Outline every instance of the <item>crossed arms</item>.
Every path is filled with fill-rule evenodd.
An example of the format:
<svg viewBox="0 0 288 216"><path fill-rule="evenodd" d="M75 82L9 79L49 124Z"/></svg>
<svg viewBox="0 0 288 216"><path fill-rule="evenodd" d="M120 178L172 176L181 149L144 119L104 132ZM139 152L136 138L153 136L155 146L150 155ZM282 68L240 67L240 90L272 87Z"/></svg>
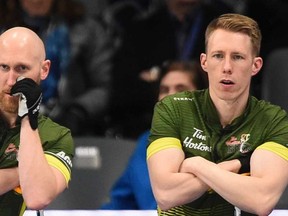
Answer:
<svg viewBox="0 0 288 216"><path fill-rule="evenodd" d="M244 176L237 173L241 166L240 162L236 159L218 164L216 164L198 156L185 159L183 151L178 148L170 148L159 151L148 158L148 168L154 195L160 208L165 210L194 201L211 188L230 203L245 211L260 215L268 215L274 208L286 187L288 183L288 162L278 155L267 150L257 149L252 154L250 163L251 169L251 176Z"/></svg>

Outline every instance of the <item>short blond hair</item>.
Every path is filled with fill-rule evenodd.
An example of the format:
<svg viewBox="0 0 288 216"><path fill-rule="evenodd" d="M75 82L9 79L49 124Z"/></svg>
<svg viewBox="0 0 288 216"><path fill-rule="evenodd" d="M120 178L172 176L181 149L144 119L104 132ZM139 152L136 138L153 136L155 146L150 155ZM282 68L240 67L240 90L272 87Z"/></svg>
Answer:
<svg viewBox="0 0 288 216"><path fill-rule="evenodd" d="M244 15L237 14L233 13L227 13L229 14L225 14L221 15L217 18L211 21L206 30L205 35L205 43L206 49L207 51L208 42L209 38L214 31L218 29L221 29L233 32L239 32L247 35L251 38L252 48L252 53L256 56L258 56L260 52L262 36L260 29L257 22L251 18Z"/></svg>

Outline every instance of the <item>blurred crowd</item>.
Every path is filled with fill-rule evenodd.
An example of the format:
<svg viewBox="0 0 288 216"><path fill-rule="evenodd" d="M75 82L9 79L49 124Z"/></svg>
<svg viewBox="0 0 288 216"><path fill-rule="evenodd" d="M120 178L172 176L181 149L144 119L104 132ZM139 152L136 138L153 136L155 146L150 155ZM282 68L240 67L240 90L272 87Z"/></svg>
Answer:
<svg viewBox="0 0 288 216"><path fill-rule="evenodd" d="M22 26L29 27L39 35L45 43L47 58L52 61L52 67L48 78L42 83L43 95L43 105L40 110L57 122L69 127L75 136L90 135L113 137L136 138L144 131L149 129L154 106L158 96L159 66L165 62L173 60L198 61L200 53L204 51L204 31L208 23L215 17L223 13L241 13L252 17L258 22L263 35L261 54L264 60L265 71L265 60L274 50L288 46L287 33L283 30L288 24L288 19L285 13L288 8L288 2L283 0L238 0L234 1L224 0L106 0L99 1L69 0L7 0L0 2L0 32L15 26ZM252 80L252 94L261 99L262 77L261 73Z"/></svg>

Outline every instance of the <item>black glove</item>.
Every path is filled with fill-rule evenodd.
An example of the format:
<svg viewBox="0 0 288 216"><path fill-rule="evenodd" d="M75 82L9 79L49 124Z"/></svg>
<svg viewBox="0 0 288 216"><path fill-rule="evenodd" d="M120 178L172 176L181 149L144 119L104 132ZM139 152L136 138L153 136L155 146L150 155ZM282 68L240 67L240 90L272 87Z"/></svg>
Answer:
<svg viewBox="0 0 288 216"><path fill-rule="evenodd" d="M19 96L19 102L18 115L21 119L22 118L27 115L28 115L30 125L33 130L35 130L38 126L38 116L40 108L40 104L42 100L42 91L40 86L33 80L29 78L19 77L17 81L13 87L11 89L11 93L9 93L13 96Z"/></svg>
<svg viewBox="0 0 288 216"><path fill-rule="evenodd" d="M240 161L241 165L241 167L239 171L239 174L246 173L250 173L250 160L252 153L253 152L249 152L248 154L247 152L247 155L242 156L239 158L237 159Z"/></svg>

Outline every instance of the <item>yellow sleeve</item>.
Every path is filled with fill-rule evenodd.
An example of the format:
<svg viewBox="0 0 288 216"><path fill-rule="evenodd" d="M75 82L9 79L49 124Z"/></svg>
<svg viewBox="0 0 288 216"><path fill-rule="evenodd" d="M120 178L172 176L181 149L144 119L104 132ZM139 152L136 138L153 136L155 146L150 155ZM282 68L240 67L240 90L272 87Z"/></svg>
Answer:
<svg viewBox="0 0 288 216"><path fill-rule="evenodd" d="M182 149L182 146L179 139L170 137L164 137L166 138L161 138L154 141L148 146L147 151L147 159L148 159L153 155L158 152L165 149L172 148L177 148Z"/></svg>
<svg viewBox="0 0 288 216"><path fill-rule="evenodd" d="M267 142L263 144L256 148L257 149L262 149L267 150L273 152L278 155L284 159L288 161L288 148L278 143L274 142Z"/></svg>
<svg viewBox="0 0 288 216"><path fill-rule="evenodd" d="M71 178L71 174L69 170L60 160L53 156L48 154L45 154L45 156L48 162L48 164L54 167L60 171L62 173L66 180L67 186L68 184L68 183Z"/></svg>
<svg viewBox="0 0 288 216"><path fill-rule="evenodd" d="M68 186L68 183L71 177L71 175L68 168L60 161L57 158L47 154L45 154L46 159L48 162L48 164L54 167L60 171L63 175L65 178L67 184ZM22 191L20 186L19 186L15 188L14 191L19 194L22 194Z"/></svg>

